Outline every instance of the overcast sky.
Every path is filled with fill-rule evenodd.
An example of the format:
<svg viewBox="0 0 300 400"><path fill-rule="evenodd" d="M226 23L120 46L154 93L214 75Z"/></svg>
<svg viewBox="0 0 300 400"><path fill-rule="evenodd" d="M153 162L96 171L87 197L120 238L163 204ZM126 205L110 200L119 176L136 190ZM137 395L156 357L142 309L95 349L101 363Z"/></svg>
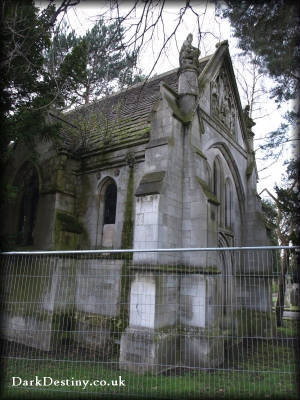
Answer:
<svg viewBox="0 0 300 400"><path fill-rule="evenodd" d="M215 51L215 45L222 40L228 40L234 67L237 67L237 55L240 51L237 46L237 42L233 37L229 23L225 20L216 18L213 4L207 5L196 6L201 16L200 23L202 35L201 40L198 36L196 20L191 11L184 17L174 38L169 41L152 73L159 74L178 67L179 63L179 50L188 33L194 33L194 40L193 44L199 46L201 53L201 58ZM147 42L150 37L146 37L146 43L139 58L139 66L144 74L150 73L163 43L163 33L168 37L178 22L178 13L180 9L180 2L166 2L164 13L164 27L161 23L153 33L152 39ZM108 8L104 2L92 2L81 0L79 5L70 9L66 17L67 23L81 35L95 23L98 15L106 11L109 16ZM253 130L255 134L255 147L262 142L262 138L269 132L276 129L280 124L284 110L278 111L275 103L266 96L263 100L263 109L256 115L261 116L267 114L267 117L257 119ZM260 161L261 153L257 153L257 163L259 172L258 193L266 186L270 191L275 184L280 182L283 169L282 165L285 158L288 158L289 150L287 145L283 157L264 171L263 168L271 164L272 160ZM132 7L133 1L120 2L120 11L126 13ZM272 81L265 77L262 83L267 88L272 86ZM240 88L241 104L245 107L246 101ZM140 16L141 8L136 11L136 17ZM128 26L137 21L132 19L128 22ZM45 5L45 1L37 4ZM247 73L242 70L242 75Z"/></svg>

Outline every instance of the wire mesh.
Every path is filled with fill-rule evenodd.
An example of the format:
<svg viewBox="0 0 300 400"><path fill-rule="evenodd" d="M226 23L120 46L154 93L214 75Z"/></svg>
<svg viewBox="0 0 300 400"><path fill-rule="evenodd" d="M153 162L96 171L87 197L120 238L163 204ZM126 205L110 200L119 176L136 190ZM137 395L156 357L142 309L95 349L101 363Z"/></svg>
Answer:
<svg viewBox="0 0 300 400"><path fill-rule="evenodd" d="M299 297L299 286L284 270L282 253L287 252L289 260L297 256L296 248L266 248L172 249L112 251L108 250L67 252L5 253L1 254L2 310L2 357L4 370L3 393L32 396L33 392L62 397L84 395L110 397L122 396L180 398L227 398L276 397L297 398ZM279 297L283 286L285 291L284 302Z"/></svg>

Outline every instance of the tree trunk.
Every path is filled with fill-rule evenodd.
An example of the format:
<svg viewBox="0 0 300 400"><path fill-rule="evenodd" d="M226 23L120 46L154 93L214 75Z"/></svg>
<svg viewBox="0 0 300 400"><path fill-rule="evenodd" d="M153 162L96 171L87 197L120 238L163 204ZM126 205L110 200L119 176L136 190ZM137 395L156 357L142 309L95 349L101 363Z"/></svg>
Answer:
<svg viewBox="0 0 300 400"><path fill-rule="evenodd" d="M289 256L288 249L284 249L283 259L282 260L281 271L278 284L278 295L276 303L276 315L277 327L279 327L283 326L283 313L284 309L285 287L285 278L288 267L289 260Z"/></svg>
<svg viewBox="0 0 300 400"><path fill-rule="evenodd" d="M85 98L85 104L89 104L90 94L90 88L89 83L86 87Z"/></svg>

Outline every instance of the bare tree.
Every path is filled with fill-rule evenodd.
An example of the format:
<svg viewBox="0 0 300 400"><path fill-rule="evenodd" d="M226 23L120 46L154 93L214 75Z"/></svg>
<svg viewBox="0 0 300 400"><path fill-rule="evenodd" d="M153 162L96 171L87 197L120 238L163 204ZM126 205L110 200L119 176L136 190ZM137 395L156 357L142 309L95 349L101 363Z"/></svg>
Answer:
<svg viewBox="0 0 300 400"><path fill-rule="evenodd" d="M151 75L161 57L171 43L175 43L179 52L179 47L178 42L182 43L182 38L178 39L180 27L186 19L191 27L198 43L198 46L203 45L202 40L209 35L220 41L221 39L220 35L214 33L212 29L206 32L203 28L204 18L207 14L209 8L215 10L215 3L207 1L201 4L188 0L176 3L176 17L173 22L171 29L168 29L167 17L170 12L170 5L165 1L151 0L147 1L137 0L133 1L127 9L121 8L121 3L117 0L110 0L108 8L97 16L108 21L115 21L124 28L124 38L120 44L120 48L132 48L136 54L141 54L142 50L156 42L156 52L149 76ZM217 18L214 11L213 18ZM158 38L160 39L158 44Z"/></svg>
<svg viewBox="0 0 300 400"><path fill-rule="evenodd" d="M269 115L269 113L265 114L261 114L263 109L262 105L265 104L267 92L268 92L264 84L265 80L265 75L260 70L257 60L257 56L253 54L250 57L240 53L233 57L235 62L235 73L237 81L239 86L241 98L242 102L246 103L249 107L249 115L254 121L265 117Z"/></svg>

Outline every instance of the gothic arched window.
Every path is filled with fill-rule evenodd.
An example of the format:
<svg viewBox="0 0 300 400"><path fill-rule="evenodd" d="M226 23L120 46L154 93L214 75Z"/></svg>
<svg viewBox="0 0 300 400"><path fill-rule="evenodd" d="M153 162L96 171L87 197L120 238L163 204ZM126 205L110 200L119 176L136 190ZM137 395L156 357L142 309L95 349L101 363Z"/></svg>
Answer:
<svg viewBox="0 0 300 400"><path fill-rule="evenodd" d="M213 166L213 192L220 201L221 185L221 175L220 164L219 160L215 159Z"/></svg>
<svg viewBox="0 0 300 400"><path fill-rule="evenodd" d="M231 227L232 213L232 187L231 183L229 179L227 179L225 185L225 225L227 228Z"/></svg>
<svg viewBox="0 0 300 400"><path fill-rule="evenodd" d="M218 200L219 200L220 204L218 211L218 220L220 225L223 225L224 221L224 205L223 196L224 198L223 189L223 176L222 171L221 162L218 157L214 160L213 169L213 192Z"/></svg>
<svg viewBox="0 0 300 400"><path fill-rule="evenodd" d="M117 195L117 189L116 184L112 182L106 188L104 200L104 225L107 224L115 224L116 215Z"/></svg>

